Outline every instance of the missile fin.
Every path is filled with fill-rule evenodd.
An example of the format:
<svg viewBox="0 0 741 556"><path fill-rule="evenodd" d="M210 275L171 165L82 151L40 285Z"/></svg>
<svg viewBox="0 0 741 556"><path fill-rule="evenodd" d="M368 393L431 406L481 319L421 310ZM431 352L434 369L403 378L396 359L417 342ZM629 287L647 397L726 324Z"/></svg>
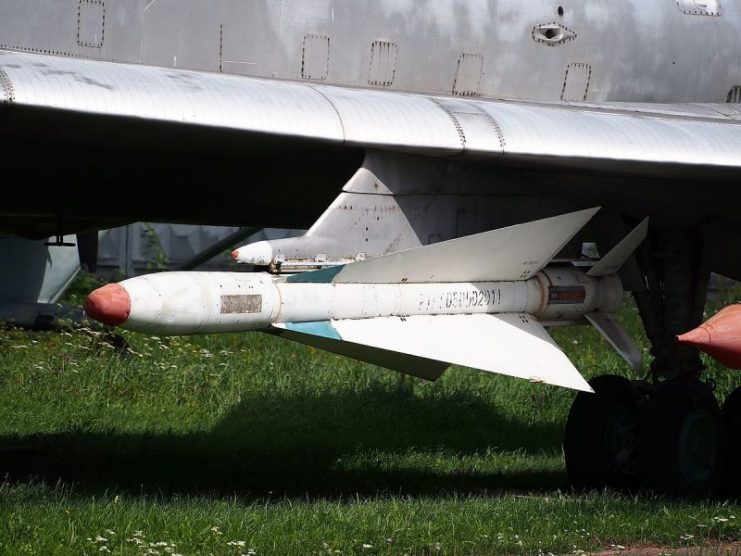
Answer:
<svg viewBox="0 0 741 556"><path fill-rule="evenodd" d="M609 313L594 312L586 314L585 317L618 353L631 367L637 373L642 372L643 364L643 359L641 351L621 324Z"/></svg>
<svg viewBox="0 0 741 556"><path fill-rule="evenodd" d="M544 219L534 221L402 251L388 255L349 264L326 271L309 272L289 277L287 281L326 283L412 283L498 281L527 280L548 264L597 212L600 208L593 208Z"/></svg>
<svg viewBox="0 0 741 556"><path fill-rule="evenodd" d="M648 223L649 219L645 218L642 222L637 225L633 230L614 247L586 273L590 276L597 277L610 275L616 273L624 264L646 237L648 229Z"/></svg>
<svg viewBox="0 0 741 556"><path fill-rule="evenodd" d="M317 322L276 324L275 328L279 330L278 334L283 338L314 347L340 355L369 363L431 381L437 380L448 367L448 363L364 345L342 341L331 321L321 321Z"/></svg>
<svg viewBox="0 0 741 556"><path fill-rule="evenodd" d="M387 358L389 353L402 354L442 365L453 364L560 386L591 392L589 385L534 316L526 314L476 314L472 315L452 315L393 317L331 321L332 333L323 327L320 338L331 341L328 337L338 335L344 344L342 353L335 349L331 351L398 370L404 370L383 363L379 355L374 362L367 357L368 349L382 350ZM286 331L280 335L296 334L298 324L276 325ZM305 333L312 334L311 327L305 327ZM323 347L319 342L312 342L318 347Z"/></svg>

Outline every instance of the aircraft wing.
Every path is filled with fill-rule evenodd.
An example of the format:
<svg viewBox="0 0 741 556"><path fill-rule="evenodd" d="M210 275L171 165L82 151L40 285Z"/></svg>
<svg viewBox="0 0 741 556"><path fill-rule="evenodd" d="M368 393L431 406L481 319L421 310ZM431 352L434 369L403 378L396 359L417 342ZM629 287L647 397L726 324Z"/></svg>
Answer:
<svg viewBox="0 0 741 556"><path fill-rule="evenodd" d="M418 153L428 156L460 156L491 162L595 169L601 172L656 173L686 177L694 172L707 179L709 169L723 176L738 177L741 173L741 109L731 105L696 104L672 105L556 103L474 100L375 90L366 90L219 74L4 51L0 53L0 103L5 105L4 112L30 114L37 118L60 111L98 117L133 119L152 127L161 124L182 124L194 128L188 132L197 135L199 129L223 130L259 139L269 138Z"/></svg>

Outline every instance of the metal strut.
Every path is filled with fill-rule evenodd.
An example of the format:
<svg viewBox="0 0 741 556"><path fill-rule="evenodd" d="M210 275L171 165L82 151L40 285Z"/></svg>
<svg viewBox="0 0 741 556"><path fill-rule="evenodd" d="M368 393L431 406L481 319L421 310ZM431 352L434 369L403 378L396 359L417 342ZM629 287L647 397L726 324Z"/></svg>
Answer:
<svg viewBox="0 0 741 556"><path fill-rule="evenodd" d="M698 353L694 348L677 343L674 337L701 324L707 292L710 272L701 266L702 240L698 233L683 229L663 229L653 231L639 253L639 263L646 287L644 291L634 294L645 329L652 346L653 361L651 365L651 374L654 381L672 380L677 378L698 379L704 367Z"/></svg>

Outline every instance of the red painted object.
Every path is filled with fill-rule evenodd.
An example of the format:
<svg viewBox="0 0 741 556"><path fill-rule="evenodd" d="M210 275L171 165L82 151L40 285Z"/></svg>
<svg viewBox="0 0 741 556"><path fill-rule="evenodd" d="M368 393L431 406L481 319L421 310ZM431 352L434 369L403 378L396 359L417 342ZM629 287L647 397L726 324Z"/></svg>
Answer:
<svg viewBox="0 0 741 556"><path fill-rule="evenodd" d="M724 308L699 327L684 334L677 336L677 341L694 346L706 353L727 367L735 369L741 369L741 304L736 304Z"/></svg>
<svg viewBox="0 0 741 556"><path fill-rule="evenodd" d="M128 293L125 288L117 284L108 284L93 291L87 298L85 302L84 309L88 316L104 324L112 326L120 325L128 319L131 309L131 300Z"/></svg>

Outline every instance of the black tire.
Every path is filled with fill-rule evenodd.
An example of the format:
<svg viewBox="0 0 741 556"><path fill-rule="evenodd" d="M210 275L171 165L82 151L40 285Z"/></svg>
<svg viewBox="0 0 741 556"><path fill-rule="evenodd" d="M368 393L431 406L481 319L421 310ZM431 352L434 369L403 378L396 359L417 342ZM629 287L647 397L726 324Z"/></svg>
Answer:
<svg viewBox="0 0 741 556"><path fill-rule="evenodd" d="M720 410L711 389L701 383L668 383L660 385L650 394L648 402L643 409L643 428L640 451L640 468L644 486L656 492L682 497L699 498L710 496L717 488L722 477L725 449L725 434Z"/></svg>
<svg viewBox="0 0 741 556"><path fill-rule="evenodd" d="M722 481L721 492L724 496L741 497L741 387L738 387L728 396L721 410L726 433L727 447L725 468Z"/></svg>
<svg viewBox="0 0 741 556"><path fill-rule="evenodd" d="M631 384L628 379L613 375L603 375L589 381L596 394L580 392L571 407L566 425L564 444L565 463L571 485L577 489L600 489L607 487L620 489L636 487L639 479L637 454L640 430L640 420L631 391Z"/></svg>

